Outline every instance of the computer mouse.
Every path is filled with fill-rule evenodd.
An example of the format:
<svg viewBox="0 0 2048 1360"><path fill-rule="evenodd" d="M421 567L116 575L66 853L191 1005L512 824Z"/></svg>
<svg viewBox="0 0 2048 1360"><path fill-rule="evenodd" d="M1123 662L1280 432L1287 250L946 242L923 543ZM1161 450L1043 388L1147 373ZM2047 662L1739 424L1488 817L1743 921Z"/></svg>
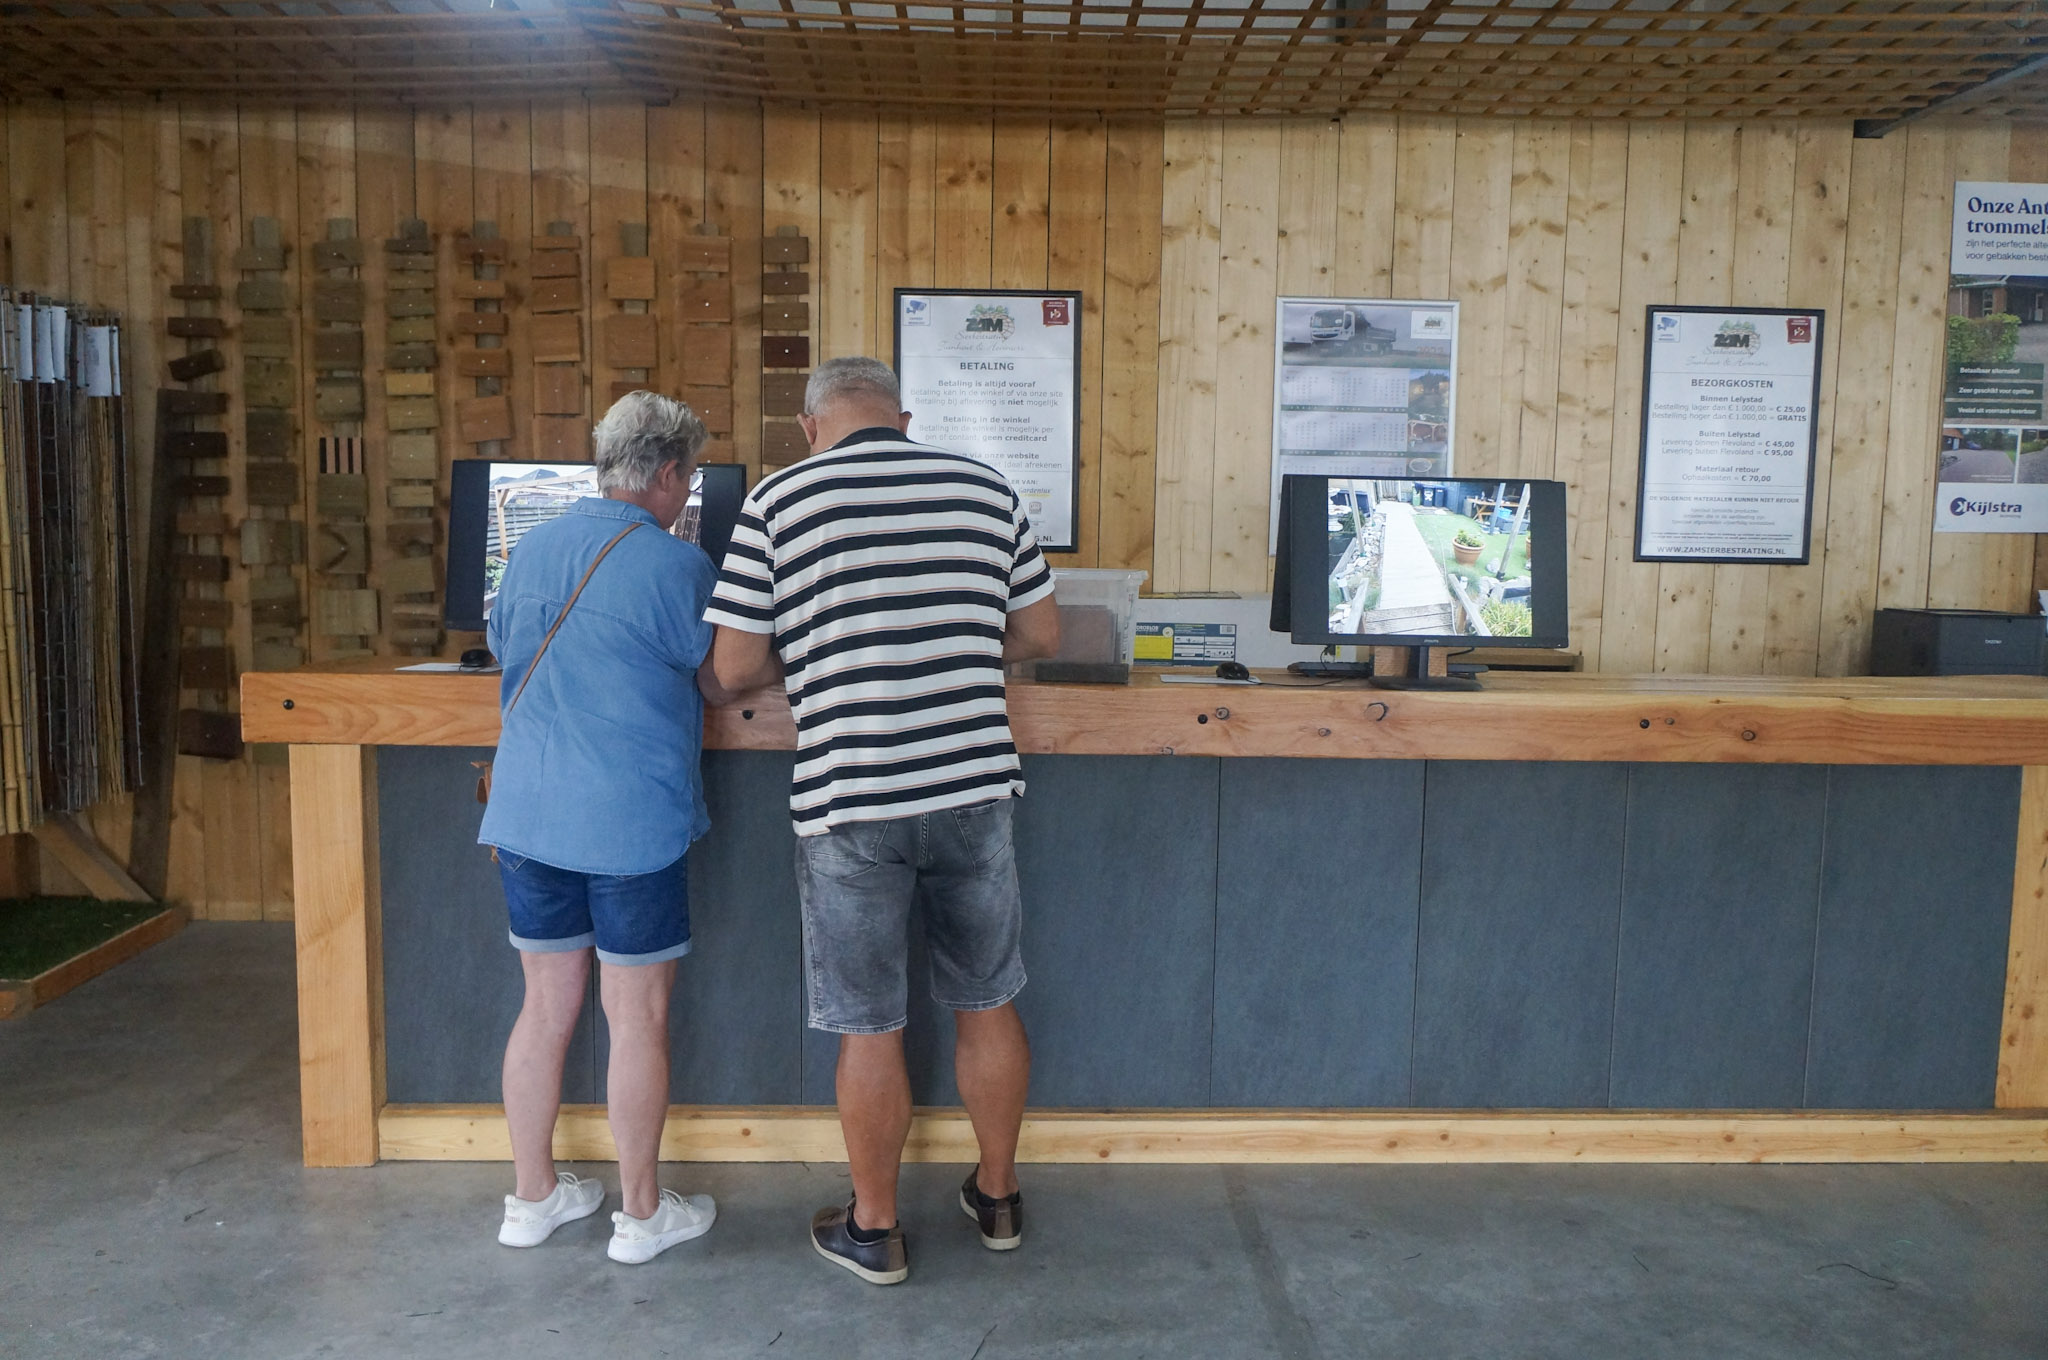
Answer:
<svg viewBox="0 0 2048 1360"><path fill-rule="evenodd" d="M1241 663L1236 661L1226 661L1219 664L1216 668L1216 673L1219 679L1238 681L1245 681L1251 678L1249 669Z"/></svg>

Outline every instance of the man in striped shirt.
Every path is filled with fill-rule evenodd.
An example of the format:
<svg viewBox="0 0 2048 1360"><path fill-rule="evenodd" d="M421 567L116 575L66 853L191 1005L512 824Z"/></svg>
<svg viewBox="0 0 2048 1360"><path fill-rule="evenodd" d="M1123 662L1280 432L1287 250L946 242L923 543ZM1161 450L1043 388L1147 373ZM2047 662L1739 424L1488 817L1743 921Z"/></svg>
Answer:
<svg viewBox="0 0 2048 1360"><path fill-rule="evenodd" d="M897 1283L909 1273L895 1192L912 1106L901 1037L907 1016L907 931L913 897L921 888L934 999L956 1012L956 1079L980 1145L980 1163L961 1188L960 1203L993 1250L1021 1244L1021 1204L1013 1165L1028 1081L1029 1047L1012 1000L1024 984L1020 904L1011 839L1011 800L1025 788L1006 715L1003 663L1055 653L1059 631L1050 575L1016 494L999 472L977 461L911 441L894 372L873 358L839 358L818 366L809 380L801 423L813 456L760 482L744 503L706 619L718 626L711 665L718 688L736 692L784 677L799 736L792 795L810 1027L841 1035L836 1092L856 1195L814 1216L811 1239L820 1254L874 1283Z"/></svg>

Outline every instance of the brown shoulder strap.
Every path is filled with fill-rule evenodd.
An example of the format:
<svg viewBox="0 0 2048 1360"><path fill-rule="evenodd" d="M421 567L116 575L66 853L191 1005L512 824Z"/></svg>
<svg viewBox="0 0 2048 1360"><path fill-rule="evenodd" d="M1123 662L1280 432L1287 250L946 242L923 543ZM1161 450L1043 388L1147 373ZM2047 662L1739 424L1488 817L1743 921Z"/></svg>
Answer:
<svg viewBox="0 0 2048 1360"><path fill-rule="evenodd" d="M585 572L554 623L549 630L515 693L513 700L506 707L504 715L508 716L516 706L556 633L561 627L597 567L617 544L630 533L643 526L644 522L636 520L628 525L604 545Z"/></svg>

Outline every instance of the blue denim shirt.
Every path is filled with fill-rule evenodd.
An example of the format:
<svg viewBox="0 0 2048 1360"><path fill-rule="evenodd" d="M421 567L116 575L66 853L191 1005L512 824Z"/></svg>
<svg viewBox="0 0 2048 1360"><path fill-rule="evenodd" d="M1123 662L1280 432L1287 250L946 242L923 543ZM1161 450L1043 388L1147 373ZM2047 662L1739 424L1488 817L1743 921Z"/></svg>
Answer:
<svg viewBox="0 0 2048 1360"><path fill-rule="evenodd" d="M503 727L479 842L574 872L622 875L650 872L672 863L709 827L699 777L704 708L694 677L714 634L702 618L717 575L703 550L661 530L646 510L622 501L588 497L518 540L500 586L487 631L490 648L504 665L500 706L510 704L544 637L602 546L634 519L649 526L625 537L595 571Z"/></svg>

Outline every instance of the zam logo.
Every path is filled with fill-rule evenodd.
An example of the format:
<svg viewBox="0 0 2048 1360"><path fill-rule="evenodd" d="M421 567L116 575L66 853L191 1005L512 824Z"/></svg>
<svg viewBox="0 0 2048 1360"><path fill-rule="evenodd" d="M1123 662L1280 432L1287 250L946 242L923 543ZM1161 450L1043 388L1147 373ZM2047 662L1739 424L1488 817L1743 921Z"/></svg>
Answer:
<svg viewBox="0 0 2048 1360"><path fill-rule="evenodd" d="M1973 515L2014 515L2022 513L2024 507L2015 503L1999 501L1973 501L1958 495L1949 504L1949 513L1956 516Z"/></svg>

